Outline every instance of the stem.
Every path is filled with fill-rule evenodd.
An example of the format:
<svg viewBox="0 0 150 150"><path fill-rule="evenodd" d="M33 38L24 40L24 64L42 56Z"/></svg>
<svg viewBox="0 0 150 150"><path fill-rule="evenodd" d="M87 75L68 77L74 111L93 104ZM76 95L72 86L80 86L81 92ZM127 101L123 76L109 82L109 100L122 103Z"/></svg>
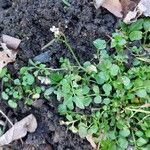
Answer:
<svg viewBox="0 0 150 150"><path fill-rule="evenodd" d="M2 110L0 110L0 112L6 119L11 125L12 127L13 125L13 124L10 120Z"/></svg>
<svg viewBox="0 0 150 150"><path fill-rule="evenodd" d="M55 39L54 39L49 42L49 43L42 47L42 50L46 49L48 47L54 43L55 41Z"/></svg>
<svg viewBox="0 0 150 150"><path fill-rule="evenodd" d="M126 108L126 109L131 111L144 113L146 114L150 114L150 111L146 111L141 109L136 109Z"/></svg>
<svg viewBox="0 0 150 150"><path fill-rule="evenodd" d="M67 41L64 41L64 42L66 46L72 54L73 56L80 68L82 68L82 67L75 54L73 50L70 45L69 45Z"/></svg>

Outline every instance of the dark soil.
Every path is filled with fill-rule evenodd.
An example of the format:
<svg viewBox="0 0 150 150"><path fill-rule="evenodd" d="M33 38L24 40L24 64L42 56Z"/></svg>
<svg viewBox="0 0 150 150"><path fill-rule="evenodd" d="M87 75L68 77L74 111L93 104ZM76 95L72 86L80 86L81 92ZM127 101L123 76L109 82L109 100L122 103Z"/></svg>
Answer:
<svg viewBox="0 0 150 150"><path fill-rule="evenodd" d="M49 30L53 25L60 28L61 31L64 32L67 37L77 56L81 62L92 59L95 52L92 41L99 37L106 39L107 35L113 31L117 24L117 20L114 16L104 9L100 9L96 10L90 0L70 0L71 6L67 7L63 4L61 0L0 0L0 34L7 34L22 39L22 41L18 55L17 60L13 68L18 69L23 65L27 65L28 60L29 58L33 59L40 54L48 50L51 59L48 64L54 67L59 67L59 61L60 57L67 57L73 59L71 55L63 44L55 43L50 47L42 51L41 48L51 40L53 39L53 35ZM26 138L22 140L25 142L22 146L19 142L12 145L13 149L32 149L34 145L35 149L47 150L46 149L50 150L50 147L55 150L91 150L92 148L88 142L69 132L64 126L60 126L59 122L62 118L57 114L56 107L47 104L43 104L41 108L24 108L20 107L17 111L11 110L6 105L2 105L0 102L2 108L13 121L19 120L31 113L35 115L38 121L38 128L34 134L28 134Z"/></svg>

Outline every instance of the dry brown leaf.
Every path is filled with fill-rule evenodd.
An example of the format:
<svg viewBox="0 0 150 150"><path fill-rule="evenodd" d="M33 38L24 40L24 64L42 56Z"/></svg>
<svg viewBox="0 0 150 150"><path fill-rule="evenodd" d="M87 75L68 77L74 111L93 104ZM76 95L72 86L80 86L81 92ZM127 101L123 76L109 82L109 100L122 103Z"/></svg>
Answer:
<svg viewBox="0 0 150 150"><path fill-rule="evenodd" d="M16 38L3 34L2 37L2 42L6 44L9 49L17 50L18 46L20 45L21 41L20 39Z"/></svg>
<svg viewBox="0 0 150 150"><path fill-rule="evenodd" d="M96 149L97 147L97 146L94 141L92 135L87 135L86 138L90 143L93 148Z"/></svg>
<svg viewBox="0 0 150 150"><path fill-rule="evenodd" d="M125 17L124 20L125 23L129 24L136 21L139 16L143 15L147 17L150 16L150 0L140 0L140 1L137 6L134 10L128 12Z"/></svg>
<svg viewBox="0 0 150 150"><path fill-rule="evenodd" d="M1 69L9 63L12 62L14 62L16 58L17 51L13 51L9 49L8 48L5 43L0 43L0 45L3 50L4 51L0 51L0 69Z"/></svg>
<svg viewBox="0 0 150 150"><path fill-rule="evenodd" d="M21 138L26 136L27 132L31 132L31 133L35 131L37 127L37 122L35 117L33 117L35 116L31 114L29 115L20 121L14 124L12 128L8 130L5 134L0 137L0 146L7 145L12 142L12 141L17 140Z"/></svg>
<svg viewBox="0 0 150 150"><path fill-rule="evenodd" d="M9 63L12 62L14 62L16 58L17 50L18 47L21 41L22 40L6 35L5 36L3 33L2 38L0 42L0 46L2 50L1 52L0 50L0 69L1 69Z"/></svg>
<svg viewBox="0 0 150 150"><path fill-rule="evenodd" d="M119 0L95 0L94 3L94 4L97 9L101 6L105 8L109 11L116 16L121 18L123 16L122 13L122 8L121 4Z"/></svg>

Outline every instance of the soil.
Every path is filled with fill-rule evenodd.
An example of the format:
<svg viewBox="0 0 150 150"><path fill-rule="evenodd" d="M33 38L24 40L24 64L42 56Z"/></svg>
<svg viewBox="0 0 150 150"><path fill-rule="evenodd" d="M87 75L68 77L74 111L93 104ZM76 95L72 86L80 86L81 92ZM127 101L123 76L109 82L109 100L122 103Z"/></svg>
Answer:
<svg viewBox="0 0 150 150"><path fill-rule="evenodd" d="M43 46L53 39L53 35L49 29L53 26L59 27L62 32L66 35L69 41L77 56L81 63L87 60L92 60L95 50L91 42L97 38L102 38L106 39L108 34L109 34L116 28L117 24L117 19L111 14L106 10L102 8L97 10L93 7L92 0L70 0L71 7L65 6L61 0L0 0L0 34L7 34L22 39L16 63L13 65L9 65L9 68L14 72L22 66L27 65L28 59L33 59L37 56L44 52L49 52L50 62L49 60L48 65L55 67L59 67L59 61L60 57L65 57L69 58L73 60L72 56L66 48L65 46L59 43L54 43L48 48L44 50L40 50ZM0 107L12 120L14 122L21 119L31 113L35 115L38 121L38 128L35 133L27 135L23 140L24 143L22 144L18 141L9 146L14 150L25 149L31 149L48 150L52 149L57 150L91 150L92 148L89 143L85 140L81 139L78 135L73 134L67 130L67 128L59 124L60 120L63 119L57 112L57 105L53 104L52 105L45 102L42 106L38 108L34 107L30 108L22 107L22 104L20 104L18 110L10 110L4 102L0 102Z"/></svg>

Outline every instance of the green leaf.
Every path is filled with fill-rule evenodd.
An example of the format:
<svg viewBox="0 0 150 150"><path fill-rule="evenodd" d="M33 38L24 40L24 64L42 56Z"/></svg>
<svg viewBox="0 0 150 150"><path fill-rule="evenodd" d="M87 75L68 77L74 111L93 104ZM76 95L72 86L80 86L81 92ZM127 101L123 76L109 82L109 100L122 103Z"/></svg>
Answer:
<svg viewBox="0 0 150 150"><path fill-rule="evenodd" d="M0 69L0 79L4 77L5 76L7 72L7 68L2 68L4 69Z"/></svg>
<svg viewBox="0 0 150 150"><path fill-rule="evenodd" d="M144 20L142 19L138 19L136 22L132 23L129 27L129 31L132 32L133 31L137 31L143 28L143 24Z"/></svg>
<svg viewBox="0 0 150 150"><path fill-rule="evenodd" d="M102 97L101 96L97 96L94 98L94 102L97 104L100 104L102 101Z"/></svg>
<svg viewBox="0 0 150 150"><path fill-rule="evenodd" d="M128 77L124 76L123 75L122 79L124 86L128 87L130 84L130 79Z"/></svg>
<svg viewBox="0 0 150 150"><path fill-rule="evenodd" d="M144 19L144 21L143 26L145 31L150 31L150 19L148 18Z"/></svg>
<svg viewBox="0 0 150 150"><path fill-rule="evenodd" d="M142 131L136 131L135 134L136 136L141 137L144 135Z"/></svg>
<svg viewBox="0 0 150 150"><path fill-rule="evenodd" d="M128 146L128 141L124 138L119 138L118 140L118 144L121 148L125 148L125 150Z"/></svg>
<svg viewBox="0 0 150 150"><path fill-rule="evenodd" d="M94 125L92 125L88 131L88 134L93 135L91 134L96 134L97 133L99 128L98 127L96 124Z"/></svg>
<svg viewBox="0 0 150 150"><path fill-rule="evenodd" d="M113 64L110 69L110 73L113 77L114 76L118 75L119 70L119 66L115 64Z"/></svg>
<svg viewBox="0 0 150 150"><path fill-rule="evenodd" d="M74 108L73 101L73 97L71 95L65 102L66 106L71 110L75 109Z"/></svg>
<svg viewBox="0 0 150 150"><path fill-rule="evenodd" d="M76 95L73 99L73 100L78 108L83 109L85 108L83 103L83 99L77 96Z"/></svg>
<svg viewBox="0 0 150 150"><path fill-rule="evenodd" d="M112 90L112 86L111 85L107 83L108 84L104 84L102 87L106 95L109 96Z"/></svg>
<svg viewBox="0 0 150 150"><path fill-rule="evenodd" d="M117 138L115 134L116 134L116 131L110 131L109 134L108 134L111 139L114 140Z"/></svg>
<svg viewBox="0 0 150 150"><path fill-rule="evenodd" d="M108 98L105 98L103 101L104 104L107 105L112 101Z"/></svg>
<svg viewBox="0 0 150 150"><path fill-rule="evenodd" d="M33 104L33 100L31 98L27 98L25 102L25 104L30 105L32 105Z"/></svg>
<svg viewBox="0 0 150 150"><path fill-rule="evenodd" d="M61 114L66 114L67 113L67 109L66 105L62 104L61 103L58 107L58 112Z"/></svg>
<svg viewBox="0 0 150 150"><path fill-rule="evenodd" d="M84 86L82 89L82 93L84 94L88 94L90 90L91 89L87 86Z"/></svg>
<svg viewBox="0 0 150 150"><path fill-rule="evenodd" d="M95 39L97 40L93 41L94 46L98 49L105 49L106 47L106 41L101 39Z"/></svg>
<svg viewBox="0 0 150 150"><path fill-rule="evenodd" d="M106 72L102 72L102 71L98 73L95 77L96 80L98 84L102 85L103 83L109 80L109 76Z"/></svg>
<svg viewBox="0 0 150 150"><path fill-rule="evenodd" d="M79 130L77 131L79 131L79 135L81 138L85 138L86 137L88 132L86 127L84 126L79 126Z"/></svg>
<svg viewBox="0 0 150 150"><path fill-rule="evenodd" d="M6 92L2 92L2 97L4 100L8 100L9 98L9 96Z"/></svg>
<svg viewBox="0 0 150 150"><path fill-rule="evenodd" d="M87 97L83 99L83 105L87 107L91 104L92 100L92 98L91 97Z"/></svg>
<svg viewBox="0 0 150 150"><path fill-rule="evenodd" d="M21 83L19 79L15 79L14 82L15 85L21 85Z"/></svg>
<svg viewBox="0 0 150 150"><path fill-rule="evenodd" d="M34 76L30 74L26 74L23 78L23 82L25 86L27 82L28 85L32 85L35 81L35 80Z"/></svg>
<svg viewBox="0 0 150 150"><path fill-rule="evenodd" d="M146 133L146 137L150 138L150 130L146 130L145 135Z"/></svg>
<svg viewBox="0 0 150 150"><path fill-rule="evenodd" d="M93 86L93 90L97 96L98 93L99 95L99 87L95 85Z"/></svg>
<svg viewBox="0 0 150 150"><path fill-rule="evenodd" d="M46 89L44 93L45 96L49 96L50 95L54 92L54 88L53 87L49 87L51 88Z"/></svg>
<svg viewBox="0 0 150 150"><path fill-rule="evenodd" d="M147 144L148 140L141 137L137 140L137 146L142 146L146 144Z"/></svg>
<svg viewBox="0 0 150 150"><path fill-rule="evenodd" d="M15 109L16 107L17 109L17 103L15 101L11 100L9 100L8 103L10 107Z"/></svg>
<svg viewBox="0 0 150 150"><path fill-rule="evenodd" d="M136 94L138 97L142 98L146 98L147 97L147 93L145 89L141 89L137 91Z"/></svg>
<svg viewBox="0 0 150 150"><path fill-rule="evenodd" d="M124 130L120 130L119 134L123 137L128 137L130 134L130 130L128 129L122 129Z"/></svg>
<svg viewBox="0 0 150 150"><path fill-rule="evenodd" d="M142 32L140 31L134 31L130 33L129 37L131 41L140 40L142 39Z"/></svg>

